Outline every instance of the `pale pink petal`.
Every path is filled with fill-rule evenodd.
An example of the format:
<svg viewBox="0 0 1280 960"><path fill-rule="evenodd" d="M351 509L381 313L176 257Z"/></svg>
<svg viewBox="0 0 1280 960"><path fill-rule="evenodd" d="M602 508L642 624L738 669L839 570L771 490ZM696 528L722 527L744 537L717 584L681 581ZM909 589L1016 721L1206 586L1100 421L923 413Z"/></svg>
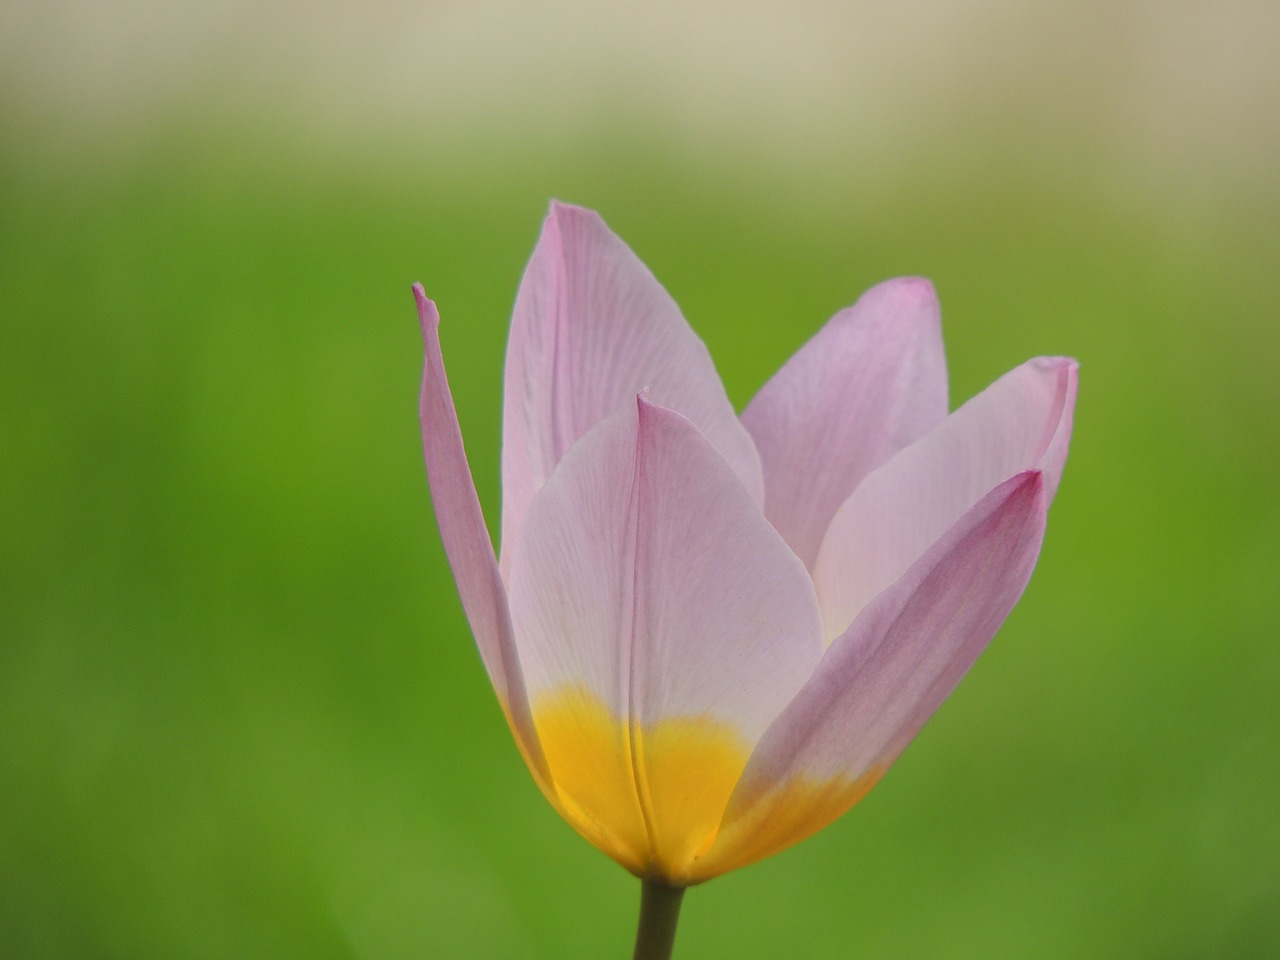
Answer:
<svg viewBox="0 0 1280 960"><path fill-rule="evenodd" d="M1036 562L1044 533L1047 505L1044 476L1037 470L1011 477L988 494L918 560L901 579L867 606L847 632L831 645L811 678L760 740L731 799L717 843L694 873L706 877L782 850L832 821L865 793L896 758L969 669L1022 594Z"/></svg>
<svg viewBox="0 0 1280 960"><path fill-rule="evenodd" d="M731 725L749 745L800 687L822 654L820 618L807 571L764 517L734 473L694 425L680 415L639 398L602 423L573 447L532 504L516 547L509 578L512 615L531 698L537 704L544 693L579 687L603 703L616 718L644 725L679 717L708 717Z"/></svg>
<svg viewBox="0 0 1280 960"><path fill-rule="evenodd" d="M985 494L1012 475L1031 468L1043 471L1047 501L1056 491L1070 436L1077 378L1076 362L1061 357L1032 360L1005 375L915 443L900 451L882 466L868 475L839 509L826 533L813 573L828 639L842 633L862 608L897 578Z"/></svg>
<svg viewBox="0 0 1280 960"><path fill-rule="evenodd" d="M513 634L506 595L466 457L457 417L442 358L438 333L439 315L420 285L413 286L425 342L425 359L420 411L426 468L440 535L459 590L460 597L488 675L511 724L516 740L535 775L545 781L545 767L531 717Z"/></svg>
<svg viewBox="0 0 1280 960"><path fill-rule="evenodd" d="M698 427L760 503L764 494L758 454L731 406L705 346L687 324L673 300L634 253L591 211L554 202L522 281L515 308L506 361L503 460L503 572L509 572L509 551L531 501L576 439L645 388L652 402L680 412Z"/></svg>
<svg viewBox="0 0 1280 960"><path fill-rule="evenodd" d="M938 302L932 284L916 277L884 282L866 292L855 305L835 315L758 393L741 416L759 451L764 474L766 515L810 569L834 514L864 476L943 420L948 413L947 380Z"/></svg>

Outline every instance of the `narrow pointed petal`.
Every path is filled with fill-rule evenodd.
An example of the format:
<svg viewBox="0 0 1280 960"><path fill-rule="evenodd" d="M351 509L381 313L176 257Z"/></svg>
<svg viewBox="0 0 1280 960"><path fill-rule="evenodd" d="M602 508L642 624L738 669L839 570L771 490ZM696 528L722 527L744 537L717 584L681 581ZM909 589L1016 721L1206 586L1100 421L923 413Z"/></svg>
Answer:
<svg viewBox="0 0 1280 960"><path fill-rule="evenodd" d="M711 836L753 743L812 672L822 652L820 617L807 572L762 514L730 467L693 424L680 415L639 398L599 425L573 447L532 504L515 550L509 579L512 614L533 708L562 812L586 837L635 873L673 878Z"/></svg>
<svg viewBox="0 0 1280 960"><path fill-rule="evenodd" d="M970 668L1021 595L1034 567L1043 537L1047 509L1046 478L1037 470L1010 478L986 496L914 564L901 579L867 606L847 632L831 645L810 680L761 738L730 801L719 838L693 871L699 880L750 863L790 846L836 819L866 794Z"/></svg>
<svg viewBox="0 0 1280 960"><path fill-rule="evenodd" d="M973 505L998 484L1023 470L1043 470L1047 501L1056 493L1070 438L1077 379L1077 364L1066 358L1042 358L1030 361L1006 374L923 437L867 476L836 513L825 536L813 573L828 639L841 634L865 605L892 583Z"/></svg>
<svg viewBox="0 0 1280 960"><path fill-rule="evenodd" d="M545 764L530 713L512 629L506 594L467 461L460 429L443 362L438 333L439 317L435 306L419 285L413 286L424 337L425 357L420 412L426 467L439 530L480 655L524 757L539 782L546 784Z"/></svg>
<svg viewBox="0 0 1280 960"><path fill-rule="evenodd" d="M944 419L948 411L947 378L937 298L931 283L917 277L885 281L867 292L853 306L837 314L763 386L741 417L760 453L764 475L766 515L811 570L824 535L836 511L866 475Z"/></svg>
<svg viewBox="0 0 1280 960"><path fill-rule="evenodd" d="M503 571L509 572L508 553L531 500L578 437L646 388L651 401L677 411L693 422L727 461L759 503L764 495L758 453L732 408L706 348L685 321L675 303L635 254L591 211L554 202L517 296L506 361L503 462Z"/></svg>

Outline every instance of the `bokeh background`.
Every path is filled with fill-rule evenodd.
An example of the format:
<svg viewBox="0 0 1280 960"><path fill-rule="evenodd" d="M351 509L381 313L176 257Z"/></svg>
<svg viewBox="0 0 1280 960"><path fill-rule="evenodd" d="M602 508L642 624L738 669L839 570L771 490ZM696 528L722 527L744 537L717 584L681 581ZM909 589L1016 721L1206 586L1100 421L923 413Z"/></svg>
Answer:
<svg viewBox="0 0 1280 960"><path fill-rule="evenodd" d="M887 276L922 273L939 286L956 404L1029 355L1070 352L1083 363L1075 442L1037 576L991 649L881 785L847 817L804 845L690 893L676 953L686 958L1256 958L1280 955L1280 430L1280 316L1280 7L1270 0L835 3L335 2L5 0L0 18L0 956L20 958L589 958L629 956L638 884L565 827L537 793L510 741L468 634L430 515L415 417L421 348L409 286L420 279L442 307L445 352L485 510L496 519L501 365L511 302L549 197L595 206L653 269L707 342L738 406L833 312Z"/></svg>

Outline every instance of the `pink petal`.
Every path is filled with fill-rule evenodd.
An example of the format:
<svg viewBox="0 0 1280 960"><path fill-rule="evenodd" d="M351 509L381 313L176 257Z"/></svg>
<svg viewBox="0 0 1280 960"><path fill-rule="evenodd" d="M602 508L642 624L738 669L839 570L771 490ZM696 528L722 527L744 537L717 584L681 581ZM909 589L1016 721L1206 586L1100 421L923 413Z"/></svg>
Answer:
<svg viewBox="0 0 1280 960"><path fill-rule="evenodd" d="M763 492L758 453L732 409L707 350L682 317L676 304L633 252L591 211L554 202L519 289L506 360L503 467L503 571L509 571L508 555L531 501L576 439L646 387L653 402L681 412L699 428L761 503Z"/></svg>
<svg viewBox="0 0 1280 960"><path fill-rule="evenodd" d="M531 698L571 685L586 689L618 718L642 725L676 717L709 716L731 724L751 744L805 680L822 654L820 619L808 574L762 514L731 469L695 426L681 415L640 398L599 425L569 452L530 508L513 558L509 582L512 614Z"/></svg>
<svg viewBox="0 0 1280 960"><path fill-rule="evenodd" d="M807 684L762 737L728 806L720 837L694 872L703 878L760 859L803 839L839 816L871 788L969 669L1021 595L1033 570L1043 538L1047 506L1046 478L1036 470L1010 478L988 494L916 562L901 579L867 606L847 632L832 644Z"/></svg>
<svg viewBox="0 0 1280 960"><path fill-rule="evenodd" d="M840 634L868 602L897 579L980 498L1007 478L1027 469L1043 470L1047 502L1052 500L1059 481L1070 435L1077 380L1076 362L1062 357L1034 359L1006 374L923 437L867 476L838 510L826 534L813 572L828 639Z"/></svg>
<svg viewBox="0 0 1280 960"><path fill-rule="evenodd" d="M832 516L864 476L947 417L947 380L938 303L933 287L926 279L902 278L874 286L851 307L837 314L762 388L741 417L760 451L764 475L766 515L810 569Z"/></svg>
<svg viewBox="0 0 1280 960"><path fill-rule="evenodd" d="M425 342L425 359L420 411L426 468L439 530L480 655L518 743L535 776L545 783L545 771L538 739L531 717L513 634L506 595L468 465L457 416L446 375L438 335L439 316L435 306L420 285L413 286Z"/></svg>

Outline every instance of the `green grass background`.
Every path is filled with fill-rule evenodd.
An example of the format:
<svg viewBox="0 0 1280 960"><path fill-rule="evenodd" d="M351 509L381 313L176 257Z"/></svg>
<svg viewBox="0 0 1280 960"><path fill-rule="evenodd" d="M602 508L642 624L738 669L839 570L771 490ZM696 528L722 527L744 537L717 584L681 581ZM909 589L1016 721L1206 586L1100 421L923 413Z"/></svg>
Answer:
<svg viewBox="0 0 1280 960"><path fill-rule="evenodd" d="M470 639L430 514L415 413L421 350L409 284L420 279L442 308L444 349L485 511L497 517L501 359L513 294L550 196L597 207L665 283L710 348L737 406L832 313L887 276L922 273L940 289L955 404L1030 355L1069 352L1083 364L1076 436L1040 564L1026 596L975 669L877 789L838 824L789 852L696 889L687 898L677 955L688 958L1257 958L1280 953L1280 760L1277 446L1277 189L1207 204L1118 189L1104 177L983 141L940 143L907 167L864 171L849 157L814 172L665 138L658 118L621 114L560 143L515 144L493 134L430 149L403 140L333 146L246 111L212 119L162 118L94 146L28 116L0 127L0 511L0 955L21 958L591 958L628 956L639 885L565 826L539 796L510 741Z"/></svg>

